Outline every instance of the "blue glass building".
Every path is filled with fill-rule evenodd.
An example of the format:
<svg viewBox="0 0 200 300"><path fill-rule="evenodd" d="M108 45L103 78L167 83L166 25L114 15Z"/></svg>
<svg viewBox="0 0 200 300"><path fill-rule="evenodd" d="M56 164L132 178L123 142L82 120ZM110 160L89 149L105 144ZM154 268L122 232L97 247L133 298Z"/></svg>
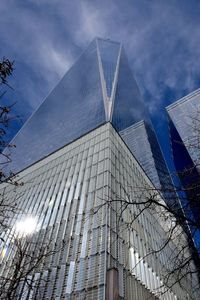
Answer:
<svg viewBox="0 0 200 300"><path fill-rule="evenodd" d="M200 154L199 147L200 135L199 137L200 103L200 89L195 91L175 102L167 107L167 112L169 116L171 135L172 147L174 155L175 163L177 163L177 171L186 166L192 163L199 169ZM182 161L182 166L180 160L178 164L178 154L175 153L177 148L180 143L184 146L190 158L187 158L185 150L181 150L185 152L184 157L185 157ZM188 161L186 163L186 158ZM177 132L176 134L175 129Z"/></svg>
<svg viewBox="0 0 200 300"><path fill-rule="evenodd" d="M171 145L174 161L175 167L176 169L183 187L187 189L187 187L196 184L199 180L200 176L199 175L200 168L199 167L200 155L200 151L199 144L200 138L199 134L200 114L199 107L200 109L200 89L199 89L186 96L170 105L166 108L169 118L169 124L171 141ZM196 214L196 209L194 209L194 213ZM195 197L200 193L196 193Z"/></svg>
<svg viewBox="0 0 200 300"><path fill-rule="evenodd" d="M200 208L200 169L199 165L200 157L200 149L199 145L200 137L199 133L200 117L200 88L190 94L175 102L166 108L169 118L169 123L171 142L171 146L173 157L175 167L183 189L186 193L182 193L181 201L185 213L188 219L191 220L190 228L198 250L200 247L200 233L198 227L192 225L193 222L199 224Z"/></svg>
<svg viewBox="0 0 200 300"><path fill-rule="evenodd" d="M65 75L40 106L29 119L14 138L12 142L17 146L12 152L12 162L8 164L10 170L17 172L23 169L76 139L88 132L108 121L110 121L118 131L127 127L143 118L145 114L144 106L136 83L133 77L123 48L120 43L96 38Z"/></svg>

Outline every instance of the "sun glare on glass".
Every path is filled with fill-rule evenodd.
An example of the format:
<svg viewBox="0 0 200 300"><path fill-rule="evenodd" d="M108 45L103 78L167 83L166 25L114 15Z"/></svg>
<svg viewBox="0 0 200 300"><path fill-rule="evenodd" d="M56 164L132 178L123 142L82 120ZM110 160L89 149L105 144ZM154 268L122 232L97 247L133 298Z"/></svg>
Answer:
<svg viewBox="0 0 200 300"><path fill-rule="evenodd" d="M16 232L21 235L29 235L33 233L36 229L37 225L37 219L33 217L29 217L21 221L19 221L17 222L15 228Z"/></svg>

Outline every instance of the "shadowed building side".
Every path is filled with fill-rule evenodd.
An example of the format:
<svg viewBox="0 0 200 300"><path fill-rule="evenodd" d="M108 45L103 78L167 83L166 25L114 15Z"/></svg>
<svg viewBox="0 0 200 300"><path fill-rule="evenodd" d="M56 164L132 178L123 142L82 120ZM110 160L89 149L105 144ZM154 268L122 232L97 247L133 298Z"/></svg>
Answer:
<svg viewBox="0 0 200 300"><path fill-rule="evenodd" d="M199 155L200 149L198 140L200 139L199 132L195 131L196 126L200 124L200 117L197 105L200 104L200 97L195 97L195 96L199 94L197 91L167 107L170 133L171 145L174 165L183 190L180 197L183 209L186 216L191 221L190 230L197 250L200 256L200 233L199 228L200 204L200 182ZM192 225L193 222L198 225ZM192 121L196 120L197 124ZM194 104L193 101L193 94L194 95Z"/></svg>
<svg viewBox="0 0 200 300"><path fill-rule="evenodd" d="M157 139L156 134L151 125L146 122L142 120L120 132L120 134L125 142L144 170L156 188L160 191L164 198L167 205L171 207L172 209L182 213L182 210L179 201L179 199L174 189L174 186L167 166L159 144Z"/></svg>
<svg viewBox="0 0 200 300"><path fill-rule="evenodd" d="M200 208L200 142L200 88L170 105L166 108L169 118L170 138L174 164L183 188L186 193L187 199L185 199L183 205L185 208L185 213L195 219L199 224ZM200 245L200 233L198 233L198 245Z"/></svg>

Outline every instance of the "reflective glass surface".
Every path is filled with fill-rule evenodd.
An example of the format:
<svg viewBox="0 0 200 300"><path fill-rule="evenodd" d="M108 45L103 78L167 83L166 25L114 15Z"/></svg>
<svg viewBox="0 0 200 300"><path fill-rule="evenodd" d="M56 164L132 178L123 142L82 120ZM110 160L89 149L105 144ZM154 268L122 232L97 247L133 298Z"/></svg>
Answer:
<svg viewBox="0 0 200 300"><path fill-rule="evenodd" d="M104 76L106 84L107 96L110 97L111 97L112 89L113 82L117 64L117 60L120 53L120 43L115 42L108 40L106 40L98 39L98 44L100 55L101 60L103 69Z"/></svg>
<svg viewBox="0 0 200 300"><path fill-rule="evenodd" d="M199 221L200 209L199 210L200 192L199 184L200 178L200 171L199 164L200 158L199 143L200 139L199 132L200 108L200 89L199 89L179 100L167 107L167 111L169 116L169 124L171 141L171 145L173 156L173 161L183 188L185 189L185 195L182 191L181 199L185 214L189 219L193 219L197 222ZM195 229L191 224L190 228L199 256L200 254L199 248L200 242L200 232L195 225Z"/></svg>
<svg viewBox="0 0 200 300"><path fill-rule="evenodd" d="M17 146L12 151L12 160L7 169L17 172L32 164L102 124L108 120L112 122L116 130L120 131L145 117L146 111L136 83L130 69L123 49L120 43L98 38L94 40L58 84L47 97L41 105L26 123L12 141ZM116 92L111 105L107 105L113 90L114 78L116 78ZM110 111L114 112L109 120L106 116L110 116ZM117 63L119 60L119 68Z"/></svg>
<svg viewBox="0 0 200 300"><path fill-rule="evenodd" d="M113 114L112 119L112 123L116 129L116 130L120 131L129 126L144 118L146 115L145 107L141 96L136 82L133 76L128 63L124 50L122 49L119 67L119 74L117 84L115 99Z"/></svg>
<svg viewBox="0 0 200 300"><path fill-rule="evenodd" d="M182 191L183 196L181 198L182 203L185 213L189 218L194 217L198 223L200 213L199 204L196 205L196 201L200 202L200 196L199 198L200 193L199 182L199 173L192 160L176 128L170 119L169 124L171 140L171 146L173 155L173 159L176 170L182 185L186 190L186 198ZM198 242L200 239L200 234L198 231ZM192 234L193 232L194 230L192 230ZM196 227L195 229L196 232Z"/></svg>
<svg viewBox="0 0 200 300"><path fill-rule="evenodd" d="M141 165L148 176L157 189L161 189L162 193L167 204L175 208L180 209L178 198L176 194L173 190L173 185L172 180L161 150L157 139L156 134L150 125L143 121L141 121L131 126L120 132L120 134L130 149L133 154Z"/></svg>
<svg viewBox="0 0 200 300"><path fill-rule="evenodd" d="M72 141L103 123L105 119L104 105L102 97L102 91L99 72L97 54L96 40L95 40L66 74L45 100L39 108L25 124L12 142L17 145L12 154L12 162L8 167L13 171L17 171L22 169L49 154L61 147Z"/></svg>
<svg viewBox="0 0 200 300"><path fill-rule="evenodd" d="M200 89L179 100L167 107L167 111L182 141L184 142L185 146L193 161L199 164L200 156L199 146L198 148L200 138L199 135L199 131L200 109Z"/></svg>

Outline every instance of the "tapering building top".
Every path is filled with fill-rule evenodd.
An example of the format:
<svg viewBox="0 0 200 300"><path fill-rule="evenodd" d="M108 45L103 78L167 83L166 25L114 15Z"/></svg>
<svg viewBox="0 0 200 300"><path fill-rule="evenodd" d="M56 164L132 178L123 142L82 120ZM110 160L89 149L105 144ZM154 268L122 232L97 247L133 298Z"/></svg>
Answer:
<svg viewBox="0 0 200 300"><path fill-rule="evenodd" d="M16 172L21 170L69 143L86 133L106 122L110 121L118 131L127 127L143 118L145 113L144 106L136 83L133 77L123 48L120 43L102 39L96 37L91 43L86 50L64 76L39 107L28 120L12 141L16 146L12 154L12 163L9 164L9 169Z"/></svg>

